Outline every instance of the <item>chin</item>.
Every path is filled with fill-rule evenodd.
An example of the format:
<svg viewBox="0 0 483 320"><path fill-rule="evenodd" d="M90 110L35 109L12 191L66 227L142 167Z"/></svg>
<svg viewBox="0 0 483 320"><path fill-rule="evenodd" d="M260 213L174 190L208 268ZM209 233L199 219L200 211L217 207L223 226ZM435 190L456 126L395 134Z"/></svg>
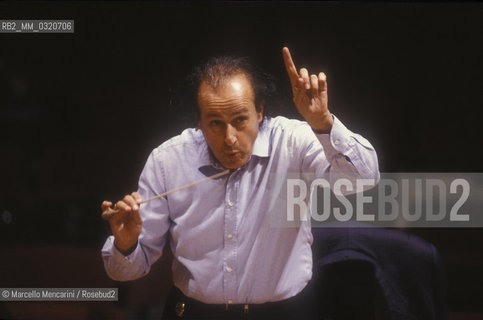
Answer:
<svg viewBox="0 0 483 320"><path fill-rule="evenodd" d="M228 169L237 169L243 166L245 164L243 163L244 164L232 163L227 163L223 164L224 167Z"/></svg>
<svg viewBox="0 0 483 320"><path fill-rule="evenodd" d="M225 168L230 169L236 169L240 168L245 165L247 161L243 160L238 160L236 161L226 161L223 163L222 163Z"/></svg>

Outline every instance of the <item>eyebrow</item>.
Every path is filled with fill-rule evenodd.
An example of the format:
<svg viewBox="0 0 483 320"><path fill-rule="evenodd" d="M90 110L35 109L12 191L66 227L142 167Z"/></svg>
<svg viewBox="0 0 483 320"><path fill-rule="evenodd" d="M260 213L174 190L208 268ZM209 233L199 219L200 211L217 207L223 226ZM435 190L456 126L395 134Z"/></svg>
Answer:
<svg viewBox="0 0 483 320"><path fill-rule="evenodd" d="M248 109L246 108L244 108L238 111L233 112L231 115L233 117L237 115L242 114L248 113ZM210 117L220 117L220 115L216 113L209 113L205 116Z"/></svg>

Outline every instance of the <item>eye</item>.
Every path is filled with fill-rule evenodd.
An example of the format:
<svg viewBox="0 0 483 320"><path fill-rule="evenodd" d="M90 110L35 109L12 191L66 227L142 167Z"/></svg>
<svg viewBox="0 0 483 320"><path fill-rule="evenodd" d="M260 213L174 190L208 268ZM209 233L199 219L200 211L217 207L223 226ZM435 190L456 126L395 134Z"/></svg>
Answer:
<svg viewBox="0 0 483 320"><path fill-rule="evenodd" d="M239 124L243 124L246 120L247 122L247 117L239 117L235 119L235 123Z"/></svg>
<svg viewBox="0 0 483 320"><path fill-rule="evenodd" d="M213 120L209 122L209 125L213 127L216 127L221 125L221 121L217 120Z"/></svg>

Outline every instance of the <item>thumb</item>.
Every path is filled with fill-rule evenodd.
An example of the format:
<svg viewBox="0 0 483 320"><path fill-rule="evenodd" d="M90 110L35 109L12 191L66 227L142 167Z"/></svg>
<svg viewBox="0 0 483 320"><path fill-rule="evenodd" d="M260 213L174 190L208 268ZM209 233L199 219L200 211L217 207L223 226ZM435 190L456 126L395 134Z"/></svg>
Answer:
<svg viewBox="0 0 483 320"><path fill-rule="evenodd" d="M101 204L101 208L103 212L107 210L113 210L111 209L112 203L113 202L107 201L103 201L102 206Z"/></svg>

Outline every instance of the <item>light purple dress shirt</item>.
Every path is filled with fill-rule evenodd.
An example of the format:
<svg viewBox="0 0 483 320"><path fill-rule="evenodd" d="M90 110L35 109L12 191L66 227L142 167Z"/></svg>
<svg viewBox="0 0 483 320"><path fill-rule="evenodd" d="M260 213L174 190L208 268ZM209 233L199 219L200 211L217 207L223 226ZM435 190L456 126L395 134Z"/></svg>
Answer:
<svg viewBox="0 0 483 320"><path fill-rule="evenodd" d="M312 278L312 264L310 219L292 228L276 228L270 224L271 214L284 206L274 195L273 175L279 179L289 173L309 173L318 176L352 172L363 178L379 180L379 173L376 153L370 143L360 135L352 133L335 117L330 134L315 134L306 122L278 117L266 118L260 129L254 145L251 158L243 167L220 178L208 181L142 205L140 209L143 221L143 228L136 249L126 257L115 248L113 236L108 238L102 250L102 254L106 271L112 279L121 281L137 279L147 274L153 264L161 255L168 236L175 259L172 266L174 284L186 295L205 303L261 303L286 299L298 294ZM224 169L213 159L201 131L197 129L188 129L153 150L148 159L139 181L139 193L145 199L203 178Z"/></svg>

